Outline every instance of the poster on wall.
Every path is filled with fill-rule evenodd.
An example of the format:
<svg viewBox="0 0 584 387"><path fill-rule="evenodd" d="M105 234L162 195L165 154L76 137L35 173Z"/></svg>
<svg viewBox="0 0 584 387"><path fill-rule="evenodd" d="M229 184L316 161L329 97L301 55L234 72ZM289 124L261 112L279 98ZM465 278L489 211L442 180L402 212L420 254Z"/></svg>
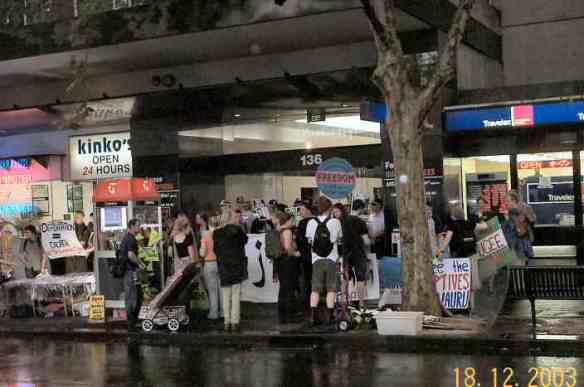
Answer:
<svg viewBox="0 0 584 387"><path fill-rule="evenodd" d="M479 209L484 214L493 211L507 213L507 205L506 196L508 189L506 173L490 173L488 174L466 174L467 188L467 208L469 217L478 213Z"/></svg>
<svg viewBox="0 0 584 387"><path fill-rule="evenodd" d="M31 186L32 196L32 203L34 211L41 217L46 217L50 215L49 184L36 184Z"/></svg>
<svg viewBox="0 0 584 387"><path fill-rule="evenodd" d="M81 256L87 255L87 253L77 238L73 224L66 222L53 222L49 223L41 223L41 239L43 248L49 259L54 259L66 257Z"/></svg>
<svg viewBox="0 0 584 387"><path fill-rule="evenodd" d="M121 133L115 133L87 136L78 136L70 137L69 150L70 161L71 179L75 181L84 180L92 180L131 177L133 173L132 164L132 156L130 148L130 132L123 132Z"/></svg>

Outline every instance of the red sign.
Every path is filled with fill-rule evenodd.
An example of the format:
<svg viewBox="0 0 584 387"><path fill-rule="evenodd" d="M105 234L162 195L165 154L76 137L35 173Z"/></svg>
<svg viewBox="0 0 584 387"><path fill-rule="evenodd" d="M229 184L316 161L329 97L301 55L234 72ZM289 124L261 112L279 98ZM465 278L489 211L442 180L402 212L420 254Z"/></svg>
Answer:
<svg viewBox="0 0 584 387"><path fill-rule="evenodd" d="M518 169L533 169L554 168L558 168L573 167L573 160L565 159L563 160L558 160L536 161L522 161L518 163Z"/></svg>
<svg viewBox="0 0 584 387"><path fill-rule="evenodd" d="M145 201L160 200L160 195L157 189L154 179L149 179L135 178L132 180L133 200L139 201Z"/></svg>
<svg viewBox="0 0 584 387"><path fill-rule="evenodd" d="M99 182L96 187L95 194L95 202L126 202L132 200L132 184L130 179L118 179L116 180L107 180Z"/></svg>
<svg viewBox="0 0 584 387"><path fill-rule="evenodd" d="M140 201L145 201L160 200L160 195L153 179L148 179L137 178L133 179L125 179L105 180L98 183L95 192L95 202L126 202L131 200Z"/></svg>
<svg viewBox="0 0 584 387"><path fill-rule="evenodd" d="M512 106L512 126L517 127L529 127L534 126L534 110L533 105L521 105L517 106Z"/></svg>

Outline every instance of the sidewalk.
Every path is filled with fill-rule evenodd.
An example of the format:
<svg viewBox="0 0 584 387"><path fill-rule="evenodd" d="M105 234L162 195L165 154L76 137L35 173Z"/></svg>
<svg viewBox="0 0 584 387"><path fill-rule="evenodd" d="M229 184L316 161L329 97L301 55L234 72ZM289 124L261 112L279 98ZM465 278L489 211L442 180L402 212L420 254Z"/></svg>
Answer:
<svg viewBox="0 0 584 387"><path fill-rule="evenodd" d="M519 302L506 306L498 321L487 335L468 331L424 329L424 333L417 337L393 336L379 336L375 330L355 330L345 333L335 333L303 330L303 323L279 325L274 316L266 314L251 320L251 314L243 316L241 334L227 334L222 331L222 325L204 321L193 324L190 330L172 334L165 330L159 330L149 333L129 333L123 323L91 324L84 320L77 318L15 320L11 319L0 320L0 335L6 337L44 338L86 341L118 341L137 340L145 344L164 345L196 345L241 347L284 347L314 349L324 347L332 347L364 349L386 352L417 352L448 353L515 354L519 355L538 354L570 356L584 356L584 338L578 335L584 331L584 301L557 302L553 301L536 302L538 314L538 337L532 340L529 302Z"/></svg>

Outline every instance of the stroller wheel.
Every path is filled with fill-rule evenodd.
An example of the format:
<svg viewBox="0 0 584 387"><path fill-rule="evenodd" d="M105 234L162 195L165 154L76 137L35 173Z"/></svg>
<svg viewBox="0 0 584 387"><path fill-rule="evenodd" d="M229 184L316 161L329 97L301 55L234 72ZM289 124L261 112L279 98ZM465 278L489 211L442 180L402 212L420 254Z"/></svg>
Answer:
<svg viewBox="0 0 584 387"><path fill-rule="evenodd" d="M350 328L350 324L349 321L345 320L342 320L338 322L338 329L343 332L347 332Z"/></svg>
<svg viewBox="0 0 584 387"><path fill-rule="evenodd" d="M176 319L170 319L168 322L168 329L173 332L175 332L179 330L180 326L180 324L178 320Z"/></svg>
<svg viewBox="0 0 584 387"><path fill-rule="evenodd" d="M152 331L154 327L154 324L152 320L147 319L142 321L142 327L143 331L148 332Z"/></svg>

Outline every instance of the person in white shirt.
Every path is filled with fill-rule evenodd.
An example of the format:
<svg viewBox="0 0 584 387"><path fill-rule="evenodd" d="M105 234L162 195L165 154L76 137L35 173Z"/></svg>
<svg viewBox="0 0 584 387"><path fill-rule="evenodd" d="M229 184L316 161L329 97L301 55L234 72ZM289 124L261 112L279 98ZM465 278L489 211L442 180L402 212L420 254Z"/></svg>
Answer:
<svg viewBox="0 0 584 387"><path fill-rule="evenodd" d="M319 301L320 292L326 292L326 303L329 314L329 324L334 323L334 306L336 290L336 278L337 264L340 259L338 246L342 239L342 227L340 221L331 217L332 202L324 196L319 199L319 214L318 218L312 219L307 223L306 236L312 247L312 261L313 265L312 284L312 290L310 302L311 310L311 323L315 325L315 314ZM324 241L318 234L318 225L324 223L328 231L330 241ZM329 253L325 256L319 255L324 251Z"/></svg>
<svg viewBox="0 0 584 387"><path fill-rule="evenodd" d="M371 203L371 214L369 218L368 226L369 232L369 236L370 240L374 243L373 248L378 260L383 257L385 250L385 219L384 215L383 204L380 199L377 199Z"/></svg>

